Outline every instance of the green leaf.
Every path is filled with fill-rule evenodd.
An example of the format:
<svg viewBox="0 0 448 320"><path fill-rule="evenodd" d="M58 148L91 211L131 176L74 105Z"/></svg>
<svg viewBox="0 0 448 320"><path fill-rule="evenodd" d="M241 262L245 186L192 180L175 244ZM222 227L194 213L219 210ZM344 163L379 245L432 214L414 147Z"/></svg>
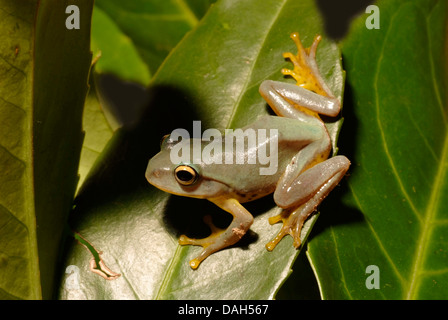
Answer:
<svg viewBox="0 0 448 320"><path fill-rule="evenodd" d="M309 255L325 299L446 299L448 292L447 244L448 224L447 190L448 147L446 86L447 82L446 46L447 2L443 0L421 1L378 1L381 22L379 30L368 30L364 25L367 15L361 16L343 45L343 61L347 74L348 95L345 100L345 125L340 138L340 150L354 150L350 156L353 163L348 182L348 191L335 209L345 213L338 217L328 218L325 229L309 242ZM379 289L366 289L366 269L371 264L379 267Z"/></svg>
<svg viewBox="0 0 448 320"><path fill-rule="evenodd" d="M91 48L93 52L99 54L100 58L96 65L96 71L99 73L110 73L118 75L123 80L139 83L145 85L149 83L151 73L148 67L140 56L136 47L133 43L131 38L122 33L115 21L106 14L99 8L95 5L92 21L92 31Z"/></svg>
<svg viewBox="0 0 448 320"><path fill-rule="evenodd" d="M80 177L78 183L78 189L81 187L89 172L94 165L96 160L112 136L114 131L107 120L103 109L98 98L94 80L95 76L92 76L90 80L90 89L84 105L83 120L82 127L85 132L78 172Z"/></svg>
<svg viewBox="0 0 448 320"><path fill-rule="evenodd" d="M196 29L187 35L171 53L153 79L151 92L152 100L140 125L132 130L121 129L115 134L77 198L71 225L102 254L105 263L112 271L122 274L117 280L108 281L89 271L89 260L93 257L84 247L73 241L68 249L65 265L73 265L79 268L79 289L66 286L67 277L61 282L61 299L116 299L120 298L139 299L271 299L291 272L290 268L299 251L293 248L291 238L286 236L272 253L265 250L265 244L274 237L281 226L270 226L267 218L280 212L270 197L244 205L256 218L251 230L236 246L214 254L205 260L197 270L192 270L188 263L202 248L178 245L177 238L182 232L192 236L205 237L208 231L202 221L204 214L211 214L216 224L223 226L229 223L231 217L208 201L169 195L149 185L144 176L148 160L159 151L159 138L177 128L191 129L193 120L201 119L202 128L236 128L252 122L260 115L269 113L267 105L257 91L263 80L268 79L295 82L283 77L280 71L282 67L291 67L291 63L281 58L284 51L297 51L289 36L292 32L299 31L305 46L309 46L315 35L322 32L322 23L313 1L265 0L261 6L259 1L218 1L208 12ZM337 96L341 97L343 86L343 75L338 47L324 38L318 49L318 63L325 78ZM329 125L334 137L339 129L340 120ZM306 226L310 228L318 216L314 216ZM241 12L250 13L241 19Z"/></svg>
<svg viewBox="0 0 448 320"><path fill-rule="evenodd" d="M201 0L187 1L183 0L157 1L135 0L131 1L109 0L96 0L92 25L92 49L94 53L101 51L101 56L95 70L100 73L111 73L124 80L135 82L145 86L149 83L151 75L155 73L157 69L168 54L187 32L195 26L214 0Z"/></svg>
<svg viewBox="0 0 448 320"><path fill-rule="evenodd" d="M58 1L28 1L24 3L11 0L1 0L0 5L1 9L0 44L1 52L0 71L0 227L0 299L27 299L52 298L57 273L56 267L62 233L68 214L71 209L77 180L77 168L82 140L81 123L82 108L87 90L87 81L91 57L89 46L90 23L89 14L92 9L92 2L85 0L75 2L81 12L80 29L66 29L66 3Z"/></svg>

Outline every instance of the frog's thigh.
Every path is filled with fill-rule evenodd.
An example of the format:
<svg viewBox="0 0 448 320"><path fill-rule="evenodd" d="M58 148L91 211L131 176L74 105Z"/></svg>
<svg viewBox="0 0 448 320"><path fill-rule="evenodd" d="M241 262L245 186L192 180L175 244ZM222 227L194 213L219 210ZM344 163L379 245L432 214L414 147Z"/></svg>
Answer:
<svg viewBox="0 0 448 320"><path fill-rule="evenodd" d="M349 160L343 156L336 156L318 164L300 174L289 184L279 184L274 194L274 200L279 207L284 208L296 207L300 206L312 198L315 194L320 193L320 197L317 200L316 206L320 203L327 194L331 191L333 187L337 185L348 169L350 165ZM325 194L321 193L325 190Z"/></svg>
<svg viewBox="0 0 448 320"><path fill-rule="evenodd" d="M317 113L333 117L338 115L340 111L340 103L336 98L323 96L293 84L269 80L265 80L259 87L259 92L268 103L278 116L300 119L303 114L295 108L290 102L294 103L300 106L305 107Z"/></svg>
<svg viewBox="0 0 448 320"><path fill-rule="evenodd" d="M307 145L295 155L287 166L277 184L276 190L274 192L274 199L280 207L289 207L290 204L282 205L288 202L284 199L295 198L297 197L295 191L296 188L303 188L303 182L300 178L303 174L311 169L306 170L307 168L312 167L313 163L318 162L320 157L325 157L326 159L331 147L330 141L327 135L323 135L323 137L315 140ZM314 174L317 175L325 174L321 172L317 172L313 170L313 171L307 173L304 177ZM315 180L311 180L308 184L318 182ZM309 185L305 186L309 188Z"/></svg>

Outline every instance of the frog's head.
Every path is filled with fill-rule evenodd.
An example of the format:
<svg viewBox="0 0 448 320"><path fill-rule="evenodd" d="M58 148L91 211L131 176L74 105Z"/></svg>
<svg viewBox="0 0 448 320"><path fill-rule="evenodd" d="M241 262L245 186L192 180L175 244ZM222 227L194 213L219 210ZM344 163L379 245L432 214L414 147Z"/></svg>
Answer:
<svg viewBox="0 0 448 320"><path fill-rule="evenodd" d="M145 175L149 183L164 191L172 194L197 198L211 198L216 197L226 192L230 188L225 184L220 182L204 173L208 167L201 164L195 164L188 162L173 162L171 155L173 148L177 143L170 140L169 136L165 136L161 144L161 151L149 160ZM186 144L192 144L194 139L190 139L182 142Z"/></svg>

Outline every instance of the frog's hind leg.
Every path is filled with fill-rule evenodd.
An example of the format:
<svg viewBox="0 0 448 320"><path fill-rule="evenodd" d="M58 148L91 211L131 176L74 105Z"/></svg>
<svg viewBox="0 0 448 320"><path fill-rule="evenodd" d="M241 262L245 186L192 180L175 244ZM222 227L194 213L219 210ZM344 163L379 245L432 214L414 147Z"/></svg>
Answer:
<svg viewBox="0 0 448 320"><path fill-rule="evenodd" d="M179 244L184 245L195 245L202 246L203 250L197 257L190 261L190 267L194 269L198 268L199 264L205 259L213 253L232 245L239 241L244 235L250 227L253 222L253 217L236 199L228 198L214 198L209 200L224 210L232 214L234 218L227 229L219 229L212 225L211 221L208 217L205 221L211 229L212 233L209 237L202 239L195 239L189 238L183 235L179 239Z"/></svg>
<svg viewBox="0 0 448 320"><path fill-rule="evenodd" d="M319 114L334 117L339 114L341 106L339 101L333 94L323 80L316 63L315 57L318 44L321 38L317 36L309 49L303 48L298 33L293 33L291 37L297 45L298 52L296 56L291 53L285 53L284 57L290 59L294 66L294 70L282 69L283 74L291 76L297 81L296 85L268 80L264 81L260 86L260 93L277 115L298 120L298 130L294 131L296 140L306 143L291 161L279 181L274 194L274 199L277 205L285 210L279 215L270 219L270 224L282 221L283 225L277 237L265 246L271 251L285 235L290 234L294 239L294 246L299 247L301 242L300 237L301 230L304 222L328 194L340 181L348 169L350 164L349 160L343 156L339 156L326 160L330 154L331 148L331 141L324 123L320 119Z"/></svg>
<svg viewBox="0 0 448 320"><path fill-rule="evenodd" d="M303 225L307 218L315 211L317 207L322 201L341 180L347 171L350 165L349 160L343 156L336 156L318 164L307 170L297 177L293 184L288 187L288 192L282 197L277 197L276 204L285 209L280 215L270 218L269 221L272 224L282 221L283 225L280 231L276 237L266 245L267 250L272 251L281 239L288 234L292 236L294 240L294 245L297 249L301 244L300 236Z"/></svg>

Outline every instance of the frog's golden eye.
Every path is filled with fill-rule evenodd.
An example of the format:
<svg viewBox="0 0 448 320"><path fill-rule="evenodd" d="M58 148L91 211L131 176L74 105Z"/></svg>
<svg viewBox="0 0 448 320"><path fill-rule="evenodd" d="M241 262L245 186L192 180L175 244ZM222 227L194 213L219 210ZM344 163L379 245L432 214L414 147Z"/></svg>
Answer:
<svg viewBox="0 0 448 320"><path fill-rule="evenodd" d="M174 173L176 179L179 184L189 186L187 185L191 185L195 183L198 177L198 175L197 171L193 168L189 166L185 165L179 165L179 166L175 168Z"/></svg>

